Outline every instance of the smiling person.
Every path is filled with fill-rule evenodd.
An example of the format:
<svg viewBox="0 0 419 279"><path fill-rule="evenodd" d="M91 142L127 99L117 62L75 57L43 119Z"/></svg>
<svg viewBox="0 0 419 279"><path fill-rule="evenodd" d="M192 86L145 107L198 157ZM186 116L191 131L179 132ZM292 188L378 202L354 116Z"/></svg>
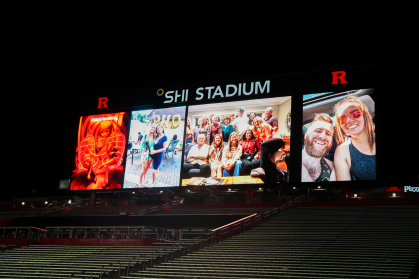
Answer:
<svg viewBox="0 0 419 279"><path fill-rule="evenodd" d="M145 137L145 138L142 143L140 151L141 152L142 170L140 174L139 187L144 187L143 182L149 167L152 161L152 156L151 158L150 154L154 149L154 137L156 129L156 125L155 124L151 124L149 128L148 134Z"/></svg>
<svg viewBox="0 0 419 279"><path fill-rule="evenodd" d="M242 164L241 175L249 175L252 169L259 167L260 163L259 159L260 153L260 147L259 143L254 137L253 133L251 129L247 129L244 138L240 143L241 147L242 145L243 153L241 158Z"/></svg>
<svg viewBox="0 0 419 279"><path fill-rule="evenodd" d="M209 151L209 160L211 167L211 177L218 177L218 178L222 177L222 164L221 166L222 153L224 146L224 145L221 134L216 134L214 137L214 141L213 141Z"/></svg>
<svg viewBox="0 0 419 279"><path fill-rule="evenodd" d="M332 117L325 113L316 114L304 137L304 148L302 151L302 165L301 182L313 182L336 181L336 174L333 162L323 157L332 149L334 130Z"/></svg>
<svg viewBox="0 0 419 279"><path fill-rule="evenodd" d="M228 143L229 138L231 133L234 132L233 126L231 124L230 118L228 115L224 120L224 125L222 125L222 132L224 145L227 145Z"/></svg>
<svg viewBox="0 0 419 279"><path fill-rule="evenodd" d="M249 125L253 126L253 121L256 116L256 113L254 112L250 112L249 117L250 121L249 119Z"/></svg>
<svg viewBox="0 0 419 279"><path fill-rule="evenodd" d="M152 173L153 179L151 184L150 187L153 187L155 184L159 170L159 167L162 161L164 152L168 146L168 142L167 137L164 133L164 129L161 125L157 125L156 130L154 141L154 150L153 150L149 153L153 160L153 171Z"/></svg>
<svg viewBox="0 0 419 279"><path fill-rule="evenodd" d="M199 129L202 124L202 120L200 117L197 121L197 125L193 128L194 137L193 135L194 140L193 143L196 143L198 135L199 135Z"/></svg>
<svg viewBox="0 0 419 279"><path fill-rule="evenodd" d="M216 134L222 134L222 125L218 123L218 119L217 115L213 115L212 120L211 131L210 138L210 142L213 143L214 139Z"/></svg>
<svg viewBox="0 0 419 279"><path fill-rule="evenodd" d="M197 168L201 171L201 177L210 177L209 150L210 146L205 144L205 134L199 134L197 138L197 145L192 146L189 152L185 162L183 166L185 173L188 173L190 169Z"/></svg>
<svg viewBox="0 0 419 279"><path fill-rule="evenodd" d="M186 133L186 144L194 143L194 132L192 128L191 127L191 121L189 117L187 118Z"/></svg>
<svg viewBox="0 0 419 279"><path fill-rule="evenodd" d="M222 161L221 161L223 169L223 177L234 176L239 176L242 162L240 160L242 153L242 147L239 143L238 136L236 132L230 134L228 146L224 147L222 154Z"/></svg>
<svg viewBox="0 0 419 279"><path fill-rule="evenodd" d="M239 140L242 140L244 134L248 128L248 125L249 119L246 114L245 111L244 107L240 107L238 113L239 111L239 116L234 119L233 126L234 130L237 134Z"/></svg>
<svg viewBox="0 0 419 279"><path fill-rule="evenodd" d="M335 105L335 115L337 120L336 127L336 138L338 145L334 156L335 160L336 174L338 181L362 180L376 180L376 153L375 130L375 126L372 120L368 107L356 96L350 96ZM345 141L345 138L350 138L350 140Z"/></svg>
<svg viewBox="0 0 419 279"><path fill-rule="evenodd" d="M206 145L210 145L210 141L211 129L210 121L208 117L209 116L203 116L201 119L201 124L199 127L199 134L203 134L205 137L205 143Z"/></svg>
<svg viewBox="0 0 419 279"><path fill-rule="evenodd" d="M278 119L272 115L273 111L273 109L272 107L268 107L267 109L266 107L264 121L270 125L274 130L275 131L279 130L278 129Z"/></svg>
<svg viewBox="0 0 419 279"><path fill-rule="evenodd" d="M253 133L257 139L260 144L265 141L273 138L273 133L274 131L271 125L267 123L260 117L255 117L253 120Z"/></svg>

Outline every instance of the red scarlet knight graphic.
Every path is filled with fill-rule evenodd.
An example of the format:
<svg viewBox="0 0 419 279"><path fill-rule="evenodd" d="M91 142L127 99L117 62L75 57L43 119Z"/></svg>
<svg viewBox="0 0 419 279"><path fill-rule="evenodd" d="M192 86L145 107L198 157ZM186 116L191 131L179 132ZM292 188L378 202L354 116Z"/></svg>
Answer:
<svg viewBox="0 0 419 279"><path fill-rule="evenodd" d="M126 125L126 113L116 113L81 117L80 121L78 137L78 144L76 152L75 166L70 187L71 190L83 190L106 189L121 188L123 168L122 164L124 156L126 143L125 142L127 132Z"/></svg>

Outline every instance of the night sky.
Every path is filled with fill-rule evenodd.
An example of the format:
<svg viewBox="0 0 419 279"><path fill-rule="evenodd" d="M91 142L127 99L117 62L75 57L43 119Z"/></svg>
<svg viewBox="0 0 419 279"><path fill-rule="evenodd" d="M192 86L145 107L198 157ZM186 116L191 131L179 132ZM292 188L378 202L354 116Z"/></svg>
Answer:
<svg viewBox="0 0 419 279"><path fill-rule="evenodd" d="M57 191L59 179L70 178L77 138L77 128L80 112L79 105L83 96L99 94L103 91L124 91L128 89L144 89L165 86L173 86L198 82L210 82L242 77L261 76L269 74L294 73L355 65L374 64L373 53L359 51L342 55L338 51L322 55L313 51L298 52L289 47L258 45L235 46L215 43L154 43L148 42L131 44L102 42L42 41L29 47L19 46L13 49L14 66L12 72L14 83L10 92L3 95L12 101L3 102L8 112L6 126L11 133L5 133L9 142L8 147L4 146L12 159L11 171L5 171L7 186L7 197L18 196L31 196L30 189L38 189L38 195L48 195ZM17 137L17 141L10 140Z"/></svg>

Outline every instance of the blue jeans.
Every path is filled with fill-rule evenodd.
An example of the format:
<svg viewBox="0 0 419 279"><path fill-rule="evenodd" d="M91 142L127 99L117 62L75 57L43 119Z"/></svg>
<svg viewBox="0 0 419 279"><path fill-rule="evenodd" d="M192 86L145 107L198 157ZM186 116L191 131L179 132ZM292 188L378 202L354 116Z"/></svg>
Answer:
<svg viewBox="0 0 419 279"><path fill-rule="evenodd" d="M223 169L223 177L234 176L240 176L240 169L242 164L242 160L241 162L240 160L235 163L234 168L233 168L229 171L228 171L225 169Z"/></svg>

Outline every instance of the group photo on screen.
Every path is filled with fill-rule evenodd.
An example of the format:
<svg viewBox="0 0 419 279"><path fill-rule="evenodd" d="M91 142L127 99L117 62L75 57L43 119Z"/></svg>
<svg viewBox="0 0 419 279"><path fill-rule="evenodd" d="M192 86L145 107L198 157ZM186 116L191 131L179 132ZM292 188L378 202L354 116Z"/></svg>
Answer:
<svg viewBox="0 0 419 279"><path fill-rule="evenodd" d="M285 158L289 152L291 116L291 96L268 98L234 102L229 102L189 106L186 122L184 161L182 168L182 186L195 185L260 184L267 183L274 183L284 179L287 169Z"/></svg>
<svg viewBox="0 0 419 279"><path fill-rule="evenodd" d="M183 144L184 140L185 116L186 107L172 107L174 108L154 109L132 111L131 117L126 167L125 172L123 188L165 187L179 186Z"/></svg>
<svg viewBox="0 0 419 279"><path fill-rule="evenodd" d="M70 186L70 190L88 190L117 189L121 188L123 176L123 162L126 149L127 123L128 122L127 113L122 112L116 113L86 116L81 117L79 125L77 146L75 160L75 165Z"/></svg>
<svg viewBox="0 0 419 279"><path fill-rule="evenodd" d="M303 96L303 137L301 182L308 182L376 180L376 154L374 89L362 89L343 92L330 92L307 94Z"/></svg>

